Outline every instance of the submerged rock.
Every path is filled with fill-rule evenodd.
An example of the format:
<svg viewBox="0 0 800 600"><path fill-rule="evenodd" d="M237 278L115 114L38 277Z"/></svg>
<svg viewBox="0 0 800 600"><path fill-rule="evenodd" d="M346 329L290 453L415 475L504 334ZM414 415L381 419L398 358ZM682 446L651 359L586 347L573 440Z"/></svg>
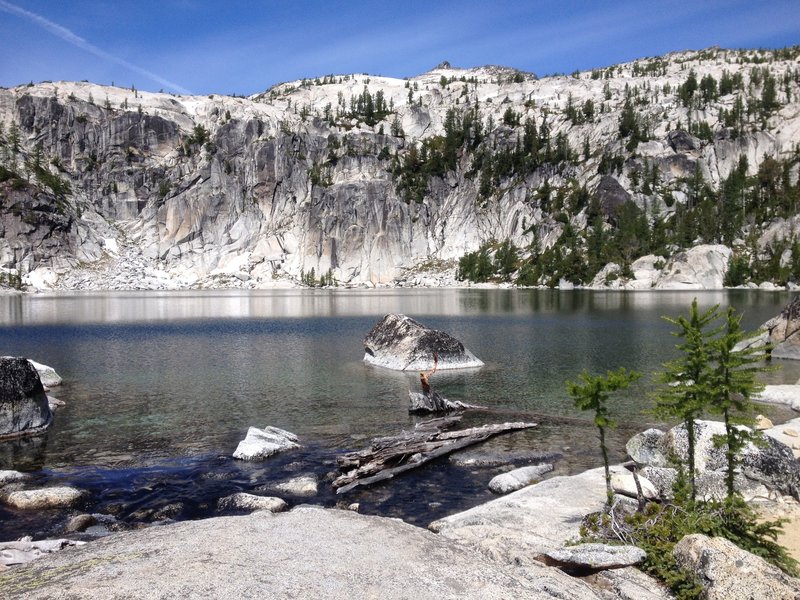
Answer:
<svg viewBox="0 0 800 600"><path fill-rule="evenodd" d="M316 478L312 475L306 475L293 478L287 481L276 484L273 488L282 492L296 496L313 496L317 494L318 490L318 483Z"/></svg>
<svg viewBox="0 0 800 600"><path fill-rule="evenodd" d="M3 499L5 503L15 508L27 510L37 509L64 508L73 506L79 502L84 496L85 492L69 486L62 486L32 490L14 491L5 495Z"/></svg>
<svg viewBox="0 0 800 600"><path fill-rule="evenodd" d="M741 549L730 541L721 537L710 537L700 534L692 534L684 537L675 547L673 553L679 565L684 569L696 575L704 589L704 597L708 600L750 600L755 598L792 599L800 597L800 580L789 576L763 559Z"/></svg>
<svg viewBox="0 0 800 600"><path fill-rule="evenodd" d="M288 506L286 502L280 498L274 497L262 496L241 492L221 498L218 502L218 510L248 510L252 512L259 511L266 511L274 513L284 511Z"/></svg>
<svg viewBox="0 0 800 600"><path fill-rule="evenodd" d="M250 461L265 459L277 453L300 447L297 436L290 432L270 426L262 430L254 427L249 428L245 439L240 442L232 456L237 459Z"/></svg>
<svg viewBox="0 0 800 600"><path fill-rule="evenodd" d="M438 357L438 370L478 367L483 366L483 362L477 358L458 340L444 332L427 328L410 317L398 314L388 314L367 334L364 341L365 351L364 361L370 364L396 370L427 370L434 366L434 354Z"/></svg>
<svg viewBox="0 0 800 600"><path fill-rule="evenodd" d="M489 482L489 489L498 494L505 494L516 491L540 479L545 474L553 470L553 464L543 464L523 467L498 475Z"/></svg>
<svg viewBox="0 0 800 600"><path fill-rule="evenodd" d="M36 370L27 359L20 357L1 357L0 362L0 439L41 433L52 424L52 415L42 383Z"/></svg>

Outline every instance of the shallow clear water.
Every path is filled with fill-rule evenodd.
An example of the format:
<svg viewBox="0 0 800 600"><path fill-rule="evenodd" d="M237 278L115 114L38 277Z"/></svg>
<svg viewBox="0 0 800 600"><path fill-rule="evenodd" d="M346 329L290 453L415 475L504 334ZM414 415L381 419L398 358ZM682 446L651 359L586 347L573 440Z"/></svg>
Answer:
<svg viewBox="0 0 800 600"><path fill-rule="evenodd" d="M211 514L217 498L239 490L264 493L271 483L310 471L322 477L334 468L336 454L364 446L371 437L396 433L416 422L407 413L407 390L417 386L415 374L392 372L364 365L362 338L385 313L401 311L430 326L450 332L487 363L483 369L435 374L432 383L444 396L494 408L491 412L465 416L465 425L524 419L541 423L535 430L496 438L487 445L499 451L531 450L563 453L555 471L569 473L600 464L591 422L572 408L563 384L585 368L595 373L623 365L649 375L674 354L675 341L661 316L685 313L695 295L703 308L719 302L745 311L744 326L754 329L789 301L789 294L752 291L631 293L464 289L460 290L419 290L118 293L0 297L0 355L25 355L56 368L65 382L51 393L67 402L48 435L37 442L0 444L0 467L32 471L42 483L67 482L91 490L84 509L136 520L137 512L182 502L177 519ZM397 515L420 524L489 499L486 483L497 471L460 469L445 459L392 482L336 498L329 483L322 480L318 497L301 500L325 504L361 502L362 512ZM240 463L229 457L249 426L275 425L300 435L305 449L258 464ZM614 403L621 425L612 435L613 459L622 458L626 437L657 422L650 414L652 381L649 377ZM16 534L57 532L64 518L60 513L29 515L0 508L0 540ZM795 382L800 376L800 365L783 361L781 370L766 377L773 382ZM778 418L788 415L774 409L764 409Z"/></svg>

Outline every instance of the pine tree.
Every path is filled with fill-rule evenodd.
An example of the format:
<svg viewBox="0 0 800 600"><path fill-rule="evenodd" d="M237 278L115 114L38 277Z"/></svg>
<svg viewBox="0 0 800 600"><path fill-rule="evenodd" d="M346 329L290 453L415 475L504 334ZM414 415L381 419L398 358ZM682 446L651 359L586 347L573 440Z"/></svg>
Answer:
<svg viewBox="0 0 800 600"><path fill-rule="evenodd" d="M590 375L585 369L579 377L583 384L570 381L566 384L569 395L573 398L576 407L582 410L590 410L595 412L594 423L598 429L605 474L608 507L613 505L613 493L607 448L605 444L606 429L615 426L616 422L610 417L607 402L611 393L624 389L642 376L639 372L629 371L622 367L614 371L608 371L605 376L599 375Z"/></svg>
<svg viewBox="0 0 800 600"><path fill-rule="evenodd" d="M688 317L681 316L676 319L663 317L678 328L672 334L684 341L676 347L681 351L681 356L665 365L665 371L660 378L667 388L657 398L656 408L659 413L666 416L679 418L683 421L687 435L688 467L692 501L696 496L695 467L695 420L709 403L709 398L713 371L709 361L712 355L711 340L715 332L708 329L719 316L717 304L700 315L696 297L692 303Z"/></svg>
<svg viewBox="0 0 800 600"><path fill-rule="evenodd" d="M763 387L756 379L757 374L767 369L757 364L763 359L763 348L752 347L741 349L736 349L737 344L751 336L741 329L741 314L737 315L736 310L731 307L727 312L721 336L713 343L712 352L715 365L711 380L710 407L712 411L722 414L726 431L725 438L720 442L726 445L726 477L727 501L732 501L735 493L734 476L739 461L738 454L746 445L756 437L753 430L738 427L742 425L752 425L754 420L754 406L750 398Z"/></svg>

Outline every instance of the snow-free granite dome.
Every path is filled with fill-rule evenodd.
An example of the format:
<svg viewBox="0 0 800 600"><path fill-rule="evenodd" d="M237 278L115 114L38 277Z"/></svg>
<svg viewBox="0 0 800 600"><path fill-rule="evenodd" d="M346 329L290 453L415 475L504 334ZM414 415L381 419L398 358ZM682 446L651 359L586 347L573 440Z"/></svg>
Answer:
<svg viewBox="0 0 800 600"><path fill-rule="evenodd" d="M483 366L483 362L473 355L461 342L445 332L429 329L408 316L397 314L389 314L373 327L364 340L365 350L364 361L370 364L396 370L427 370L434 366L434 352L438 358L438 369L449 369L470 368Z"/></svg>

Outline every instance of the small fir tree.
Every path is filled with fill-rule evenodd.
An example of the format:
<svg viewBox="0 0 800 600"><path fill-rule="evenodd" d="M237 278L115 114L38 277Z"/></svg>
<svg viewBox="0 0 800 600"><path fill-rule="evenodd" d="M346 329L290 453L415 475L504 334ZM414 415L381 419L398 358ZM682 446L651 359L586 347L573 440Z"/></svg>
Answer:
<svg viewBox="0 0 800 600"><path fill-rule="evenodd" d="M567 383L568 394L573 398L576 407L582 410L589 410L594 411L594 424L598 428L600 444L605 473L608 506L611 507L613 503L613 493L607 448L605 442L606 429L616 425L609 415L607 403L610 394L616 391L624 389L642 376L639 372L629 371L623 367L613 371L608 371L606 375L590 375L587 371L583 371L580 376L582 383L569 381Z"/></svg>
<svg viewBox="0 0 800 600"><path fill-rule="evenodd" d="M710 364L711 340L715 332L709 329L718 317L718 304L703 313L699 314L696 297L692 303L688 317L681 316L676 319L663 317L678 328L672 334L684 341L676 347L681 351L681 356L665 365L665 371L661 376L661 382L667 384L657 399L656 410L666 417L677 417L683 421L687 435L688 469L692 501L696 496L695 467L695 420L708 404L712 368Z"/></svg>

